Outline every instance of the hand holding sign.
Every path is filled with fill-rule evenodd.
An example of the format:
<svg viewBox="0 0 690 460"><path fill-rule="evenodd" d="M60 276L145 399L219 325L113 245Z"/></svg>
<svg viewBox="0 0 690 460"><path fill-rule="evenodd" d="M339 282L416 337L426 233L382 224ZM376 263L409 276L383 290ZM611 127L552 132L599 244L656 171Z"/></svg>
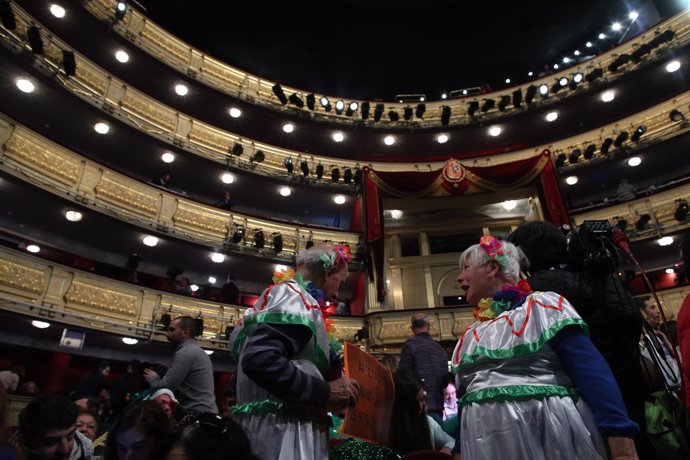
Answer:
<svg viewBox="0 0 690 460"><path fill-rule="evenodd" d="M357 401L359 393L359 384L355 379L351 379L344 377L328 382L330 386L330 391L328 404L341 408L355 405Z"/></svg>

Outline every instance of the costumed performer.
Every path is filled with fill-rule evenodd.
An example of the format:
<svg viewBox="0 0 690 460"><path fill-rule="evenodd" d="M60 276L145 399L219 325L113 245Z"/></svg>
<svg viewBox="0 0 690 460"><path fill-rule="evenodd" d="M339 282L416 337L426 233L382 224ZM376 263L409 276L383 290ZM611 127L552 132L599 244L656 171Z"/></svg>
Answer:
<svg viewBox="0 0 690 460"><path fill-rule="evenodd" d="M230 350L238 361L236 394L237 404L233 409L233 417L243 428L249 437L253 453L263 460L328 459L328 430L330 419L327 414L327 408L338 409L355 404L359 390L357 382L342 375L342 365L338 356L329 349L328 325L330 321L324 317L327 301L337 302L338 290L347 277L348 265L352 258L348 247L324 245L310 248L299 252L296 258L296 270L276 273L274 284L264 291L253 308L248 309L230 338Z"/></svg>
<svg viewBox="0 0 690 460"><path fill-rule="evenodd" d="M639 431L639 426L629 419L619 389L609 368L586 334L587 326L565 298L552 292L531 292L526 282L519 281L519 257L517 247L487 234L461 255L459 282L470 304L476 304L474 315L477 321L463 333L452 356L453 371L457 373L458 389L463 395L459 402L460 410L459 440L453 452L461 454L463 460L496 458L533 459L562 458L590 460L607 458L606 437L612 459L637 459L632 437Z"/></svg>

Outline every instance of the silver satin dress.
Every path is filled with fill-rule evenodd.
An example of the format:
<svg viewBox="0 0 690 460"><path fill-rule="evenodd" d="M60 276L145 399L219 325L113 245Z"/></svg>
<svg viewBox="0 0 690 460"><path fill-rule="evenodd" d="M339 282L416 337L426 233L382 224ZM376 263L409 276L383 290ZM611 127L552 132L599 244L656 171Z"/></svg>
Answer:
<svg viewBox="0 0 690 460"><path fill-rule="evenodd" d="M595 424L591 410L579 394L555 352L548 342L559 330L571 325L586 326L575 310L563 297L551 292L531 294L520 307L500 314L492 320L475 323L463 334L453 353L452 364L454 371L458 372L457 383L466 393L459 402L462 406L460 426L462 460L507 459L545 460L550 459L571 459L594 460L607 458L604 442Z"/></svg>
<svg viewBox="0 0 690 460"><path fill-rule="evenodd" d="M323 381L328 368L328 339L324 322L317 301L296 282L290 281L272 286L261 294L254 308L247 309L240 325L234 330L229 343L232 354L238 359L236 396L239 408L263 405L264 409L250 410L246 412L233 412L233 417L242 427L249 438L253 453L262 460L319 460L328 458L328 437L329 419L327 415L310 408L292 406L281 401L253 382L242 370L242 355L245 339L256 325L262 322L285 324L303 324L313 330L312 340L290 361L302 371Z"/></svg>

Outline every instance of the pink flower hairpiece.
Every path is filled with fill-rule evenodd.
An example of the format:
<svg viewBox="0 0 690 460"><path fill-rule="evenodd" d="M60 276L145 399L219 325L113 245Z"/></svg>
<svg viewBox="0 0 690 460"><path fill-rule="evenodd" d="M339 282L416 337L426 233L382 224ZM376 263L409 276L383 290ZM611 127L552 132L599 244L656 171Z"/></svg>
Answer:
<svg viewBox="0 0 690 460"><path fill-rule="evenodd" d="M508 262L503 250L503 245L499 239L491 235L485 235L480 238L479 244L481 248L485 251L487 257L491 260L495 261L501 265L501 267L505 268Z"/></svg>
<svg viewBox="0 0 690 460"><path fill-rule="evenodd" d="M344 263L351 263L352 257L349 246L335 246L329 254L325 254L321 255L320 259L322 260L324 267L324 271L327 272L333 268L339 265L341 261Z"/></svg>

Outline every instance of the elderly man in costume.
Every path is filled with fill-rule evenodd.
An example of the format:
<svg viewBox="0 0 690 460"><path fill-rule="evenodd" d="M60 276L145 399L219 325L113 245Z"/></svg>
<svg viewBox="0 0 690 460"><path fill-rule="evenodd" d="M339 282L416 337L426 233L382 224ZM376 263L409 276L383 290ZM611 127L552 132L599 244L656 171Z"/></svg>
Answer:
<svg viewBox="0 0 690 460"><path fill-rule="evenodd" d="M248 309L229 339L231 352L238 360L236 396L237 404L233 409L233 416L249 436L253 452L262 460L323 459L328 458L328 429L330 420L325 408L341 408L356 403L359 389L356 381L340 376L328 381L341 370L340 359L330 349L325 316L326 301L337 301L338 290L346 278L351 257L349 248L341 246L315 246L297 253L296 269L276 274L275 283L264 291L253 308Z"/></svg>
<svg viewBox="0 0 690 460"><path fill-rule="evenodd" d="M454 451L459 451L463 460L508 458L517 459L533 459L562 458L590 460L607 458L606 439L613 459L637 459L632 438L640 428L628 418L620 391L606 362L586 335L587 326L566 299L552 292L532 292L524 281L519 282L519 256L516 246L485 235L479 243L468 248L460 257L461 273L458 280L471 304L476 304L474 315L477 320L460 338L452 357L452 367L458 374L458 389L463 395L460 401L460 439Z"/></svg>

